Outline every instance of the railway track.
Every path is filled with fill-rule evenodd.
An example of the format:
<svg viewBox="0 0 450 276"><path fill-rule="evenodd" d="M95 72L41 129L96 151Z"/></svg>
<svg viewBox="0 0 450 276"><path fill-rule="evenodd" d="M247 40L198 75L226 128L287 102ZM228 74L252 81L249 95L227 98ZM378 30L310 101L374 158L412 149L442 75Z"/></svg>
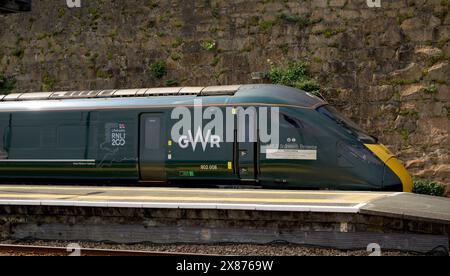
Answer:
<svg viewBox="0 0 450 276"><path fill-rule="evenodd" d="M86 248L74 249L70 249L66 247L35 246L25 245L18 245L0 244L0 256L70 256L210 256L212 255L198 254L194 254L174 252L161 252L141 251L125 250L103 249Z"/></svg>

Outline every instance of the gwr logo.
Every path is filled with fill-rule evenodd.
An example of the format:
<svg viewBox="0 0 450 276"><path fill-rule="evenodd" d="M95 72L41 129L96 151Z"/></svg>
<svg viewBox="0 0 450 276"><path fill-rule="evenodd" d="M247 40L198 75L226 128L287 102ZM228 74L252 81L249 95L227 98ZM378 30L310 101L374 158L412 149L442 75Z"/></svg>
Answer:
<svg viewBox="0 0 450 276"><path fill-rule="evenodd" d="M81 0L66 0L67 6L70 8L80 8L81 6Z"/></svg>
<svg viewBox="0 0 450 276"><path fill-rule="evenodd" d="M188 131L188 135L182 135L178 141L179 146L184 149L188 148L190 143L194 152L197 146L197 143L201 143L203 150L205 151L208 144L209 142L212 149L215 145L218 148L220 148L220 144L221 140L220 136L211 134L211 130L207 130L206 136L203 135L203 132L201 128L198 128L198 130L194 137L191 130Z"/></svg>

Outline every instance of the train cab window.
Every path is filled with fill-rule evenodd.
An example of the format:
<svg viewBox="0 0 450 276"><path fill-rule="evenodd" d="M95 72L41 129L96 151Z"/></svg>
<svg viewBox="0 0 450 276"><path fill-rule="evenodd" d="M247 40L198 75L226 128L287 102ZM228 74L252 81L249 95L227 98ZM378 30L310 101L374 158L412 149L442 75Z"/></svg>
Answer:
<svg viewBox="0 0 450 276"><path fill-rule="evenodd" d="M305 124L300 119L284 114L280 114L280 137L282 142L285 143L285 147L290 148L298 148L300 144L305 144Z"/></svg>
<svg viewBox="0 0 450 276"><path fill-rule="evenodd" d="M342 127L349 133L354 136L360 141L369 144L374 144L378 143L378 139L368 134L355 123L338 112L335 108L328 105L318 107L317 111Z"/></svg>
<svg viewBox="0 0 450 276"><path fill-rule="evenodd" d="M282 114L281 119L281 127L283 128L287 128L302 129L303 127L303 125L301 121L293 117L287 116L289 115Z"/></svg>
<svg viewBox="0 0 450 276"><path fill-rule="evenodd" d="M320 137L324 136L323 130L319 126L315 125L306 119L302 119L298 117L282 113L280 116L280 141L286 145L286 147L294 148L304 146L317 146L321 145L321 141Z"/></svg>
<svg viewBox="0 0 450 276"><path fill-rule="evenodd" d="M149 150L158 150L160 147L160 139L161 119L158 117L147 117L145 123L145 148Z"/></svg>

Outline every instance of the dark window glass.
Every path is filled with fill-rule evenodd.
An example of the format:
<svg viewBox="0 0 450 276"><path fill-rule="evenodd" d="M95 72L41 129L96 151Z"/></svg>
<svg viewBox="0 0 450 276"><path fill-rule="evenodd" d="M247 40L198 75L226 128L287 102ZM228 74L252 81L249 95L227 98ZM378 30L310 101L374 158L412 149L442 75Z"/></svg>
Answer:
<svg viewBox="0 0 450 276"><path fill-rule="evenodd" d="M8 127L0 127L0 159L8 159L7 145L5 144L7 143Z"/></svg>
<svg viewBox="0 0 450 276"><path fill-rule="evenodd" d="M282 114L282 118L281 123L282 128L290 128L299 129L303 129L303 123L299 120L293 117L287 116L289 115Z"/></svg>
<svg viewBox="0 0 450 276"><path fill-rule="evenodd" d="M160 147L160 133L161 121L159 117L147 117L145 123L145 148L151 150L158 150Z"/></svg>
<svg viewBox="0 0 450 276"><path fill-rule="evenodd" d="M63 126L58 128L58 147L63 148L81 148L85 147L86 133L86 127L82 126Z"/></svg>
<svg viewBox="0 0 450 276"><path fill-rule="evenodd" d="M376 144L378 142L376 138L368 134L352 121L341 114L334 108L328 105L317 108L317 111L321 114L327 117L331 120L335 122L342 127L348 132L354 136L360 141L364 143L372 144Z"/></svg>
<svg viewBox="0 0 450 276"><path fill-rule="evenodd" d="M12 130L11 147L14 148L39 148L41 145L41 128L39 127L13 127Z"/></svg>

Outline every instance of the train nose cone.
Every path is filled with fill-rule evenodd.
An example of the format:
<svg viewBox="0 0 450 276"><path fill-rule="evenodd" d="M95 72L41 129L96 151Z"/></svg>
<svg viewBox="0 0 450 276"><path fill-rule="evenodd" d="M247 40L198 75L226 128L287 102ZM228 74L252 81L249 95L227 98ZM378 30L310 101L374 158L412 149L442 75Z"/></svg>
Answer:
<svg viewBox="0 0 450 276"><path fill-rule="evenodd" d="M389 190L400 190L395 188L401 185L403 192L412 192L413 184L412 178L408 172L405 168L400 162L384 145L378 144L369 144L365 146L370 149L373 153L385 163L385 167L384 171L383 182L384 189Z"/></svg>

